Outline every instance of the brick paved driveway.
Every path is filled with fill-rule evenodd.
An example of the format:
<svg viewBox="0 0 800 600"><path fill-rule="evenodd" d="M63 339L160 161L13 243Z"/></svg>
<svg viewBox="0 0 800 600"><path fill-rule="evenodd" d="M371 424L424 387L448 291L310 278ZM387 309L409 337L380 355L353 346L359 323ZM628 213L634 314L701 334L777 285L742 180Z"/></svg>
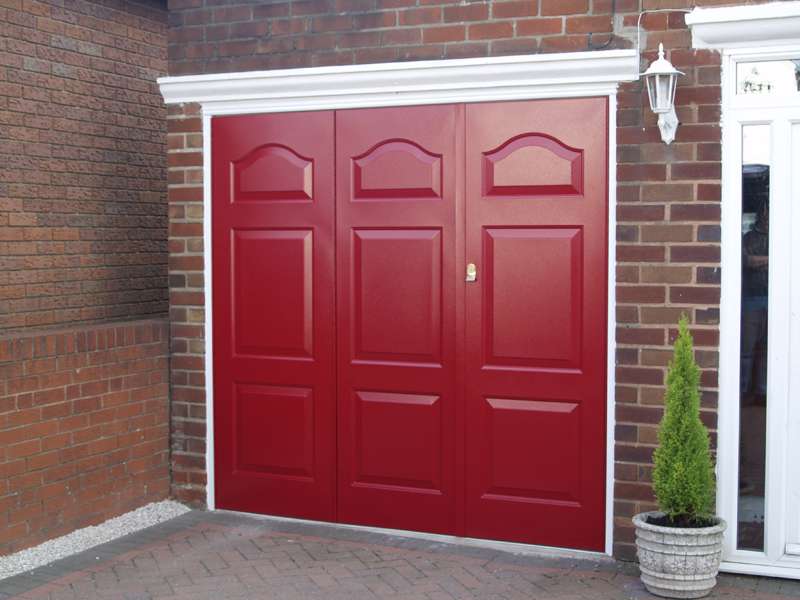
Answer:
<svg viewBox="0 0 800 600"><path fill-rule="evenodd" d="M612 561L520 555L464 545L454 545L312 524L282 522L235 514L195 512L24 575L0 581L0 600L11 598L88 600L95 599L145 600L304 599L346 600L386 598L397 600L449 600L454 598L590 600L651 598L639 583L635 566ZM772 579L723 576L713 597L731 599L774 600L780 598L800 598L800 583Z"/></svg>

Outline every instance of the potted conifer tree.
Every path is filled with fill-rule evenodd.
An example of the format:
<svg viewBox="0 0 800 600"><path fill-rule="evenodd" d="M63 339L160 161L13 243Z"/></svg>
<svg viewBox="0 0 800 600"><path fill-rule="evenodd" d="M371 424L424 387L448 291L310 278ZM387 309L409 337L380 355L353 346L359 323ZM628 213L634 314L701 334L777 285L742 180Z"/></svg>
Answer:
<svg viewBox="0 0 800 600"><path fill-rule="evenodd" d="M652 594L669 598L699 598L708 595L715 585L722 553L722 539L726 523L714 514L715 481L709 446L709 435L700 418L700 371L693 354L693 342L685 316L679 322L679 333L674 346L674 354L668 370L664 413L658 434L659 445L654 454L653 486L659 510L637 514L633 520L636 530L636 542L642 582Z"/></svg>

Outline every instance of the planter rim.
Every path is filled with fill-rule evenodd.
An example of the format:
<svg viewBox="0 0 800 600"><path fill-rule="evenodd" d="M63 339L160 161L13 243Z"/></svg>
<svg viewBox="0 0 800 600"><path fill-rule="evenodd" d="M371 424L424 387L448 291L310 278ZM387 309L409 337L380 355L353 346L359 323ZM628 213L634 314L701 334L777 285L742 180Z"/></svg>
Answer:
<svg viewBox="0 0 800 600"><path fill-rule="evenodd" d="M724 532L727 527L725 520L717 516L711 517L717 524L706 527L684 528L663 526L651 524L646 521L647 517L652 516L657 517L664 516L664 513L659 511L649 511L636 514L633 518L634 525L638 528L659 533L682 536L705 535L715 534Z"/></svg>

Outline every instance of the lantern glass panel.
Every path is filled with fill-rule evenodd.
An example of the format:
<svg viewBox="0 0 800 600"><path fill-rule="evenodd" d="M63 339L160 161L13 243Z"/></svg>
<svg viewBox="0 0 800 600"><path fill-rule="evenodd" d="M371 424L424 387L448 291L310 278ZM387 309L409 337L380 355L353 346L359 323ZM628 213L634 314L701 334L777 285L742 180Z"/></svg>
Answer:
<svg viewBox="0 0 800 600"><path fill-rule="evenodd" d="M676 91L677 79L677 75L668 75L669 82L669 86L670 90L668 95L669 101L669 107L674 106L675 95Z"/></svg>
<svg viewBox="0 0 800 600"><path fill-rule="evenodd" d="M650 107L653 112L657 112L657 105L656 76L646 76L646 81L648 96L650 104Z"/></svg>
<svg viewBox="0 0 800 600"><path fill-rule="evenodd" d="M677 80L676 75L666 74L658 74L647 77L647 86L651 109L654 112L658 114L669 112L673 106Z"/></svg>
<svg viewBox="0 0 800 600"><path fill-rule="evenodd" d="M668 111L671 103L670 84L671 77L668 75L657 75L657 102L656 111L660 113Z"/></svg>

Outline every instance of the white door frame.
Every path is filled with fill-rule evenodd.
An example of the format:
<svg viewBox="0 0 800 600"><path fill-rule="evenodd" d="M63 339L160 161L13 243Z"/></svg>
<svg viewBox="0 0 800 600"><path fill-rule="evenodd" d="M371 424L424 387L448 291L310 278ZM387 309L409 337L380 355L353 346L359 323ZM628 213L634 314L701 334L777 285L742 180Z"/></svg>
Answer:
<svg viewBox="0 0 800 600"><path fill-rule="evenodd" d="M800 556L785 556L791 507L788 503L789 399L791 369L797 366L797 353L792 354L790 341L792 268L797 259L791 252L792 221L798 218L792 214L790 203L770 202L769 364L768 375L767 439L765 519L765 552L736 549L737 527L739 444L740 417L739 412L741 282L741 203L742 126L766 123L771 126L770 198L790 198L791 174L786 151L789 141L791 123L800 123L800 96L736 95L736 67L739 62L800 57L800 46L753 51L744 48L726 51L723 56L723 152L722 229L719 392L718 509L730 526L725 540L723 569L734 572L800 578Z"/></svg>
<svg viewBox="0 0 800 600"><path fill-rule="evenodd" d="M696 9L685 18L692 31L694 47L716 49L722 51L722 162L720 347L718 416L717 511L729 523L724 544L722 570L737 573L800 578L800 556L785 555L790 511L799 509L788 504L788 451L789 447L788 396L792 367L797 370L797 354L790 354L791 292L793 270L797 273L797 257L793 266L790 241L793 221L800 225L798 213L792 214L789 203L770 203L770 311L768 333L770 352L768 375L767 443L765 525L765 552L737 550L737 533L740 407L741 223L741 203L742 125L771 124L770 196L789 198L791 181L785 149L790 133L789 123L800 123L800 94L737 95L736 69L739 62L775 60L800 57L800 2L776 2L762 5Z"/></svg>
<svg viewBox="0 0 800 600"><path fill-rule="evenodd" d="M214 467L212 258L211 231L211 121L213 116L226 115L356 108L600 96L608 98L608 266L606 476L605 554L612 555L613 541L615 373L616 157L616 96L618 83L638 79L639 59L636 50L599 51L451 60L444 60L185 76L159 78L158 83L167 104L200 103L202 107L203 143L203 220L205 292L205 356L207 505L210 510L215 510ZM485 545L498 546L498 542L480 541ZM513 549L520 544L506 544Z"/></svg>

